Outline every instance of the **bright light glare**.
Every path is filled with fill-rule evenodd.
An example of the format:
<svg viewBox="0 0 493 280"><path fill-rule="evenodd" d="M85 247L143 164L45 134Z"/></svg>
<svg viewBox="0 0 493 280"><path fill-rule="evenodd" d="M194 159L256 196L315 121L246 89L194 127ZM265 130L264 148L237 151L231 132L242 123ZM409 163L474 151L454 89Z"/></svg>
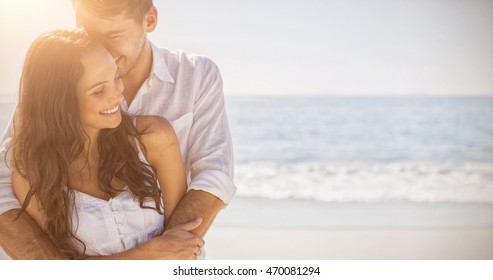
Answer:
<svg viewBox="0 0 493 280"><path fill-rule="evenodd" d="M48 31L61 28L70 28L75 27L75 22L70 0L0 0L0 60L2 63L0 66L0 95L11 95L16 92L17 85L24 58L25 52L34 39L41 34Z"/></svg>
<svg viewBox="0 0 493 280"><path fill-rule="evenodd" d="M50 0L46 0L42 1L36 0L23 0L19 1L5 0L0 1L0 13L2 20L7 22L14 21L29 21L29 19L38 18L47 18L46 15L56 16L55 12L57 11L60 6L62 7L67 6L62 2L68 2L70 1ZM1 26L4 28L9 26Z"/></svg>

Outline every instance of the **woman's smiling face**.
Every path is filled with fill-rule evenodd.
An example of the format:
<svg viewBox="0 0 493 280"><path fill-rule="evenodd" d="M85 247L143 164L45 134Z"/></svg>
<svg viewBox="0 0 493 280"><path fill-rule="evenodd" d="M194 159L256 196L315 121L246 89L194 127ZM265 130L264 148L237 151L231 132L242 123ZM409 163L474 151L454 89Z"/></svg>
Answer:
<svg viewBox="0 0 493 280"><path fill-rule="evenodd" d="M81 123L86 133L91 134L92 131L96 131L107 128L116 128L121 122L122 118L120 110L120 103L124 100L123 93L124 86L119 76L117 65L108 51L100 45L96 45L85 52L81 58L81 63L83 67L83 74L79 80L77 86L77 94L79 106L79 111Z"/></svg>

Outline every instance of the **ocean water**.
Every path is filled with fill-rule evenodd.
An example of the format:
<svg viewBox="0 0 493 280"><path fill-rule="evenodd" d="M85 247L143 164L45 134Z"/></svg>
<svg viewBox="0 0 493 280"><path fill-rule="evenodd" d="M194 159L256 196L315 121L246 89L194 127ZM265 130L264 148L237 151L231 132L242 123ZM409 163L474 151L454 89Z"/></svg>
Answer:
<svg viewBox="0 0 493 280"><path fill-rule="evenodd" d="M493 98L405 97L394 98L388 97L253 97L225 96L235 153L235 182L238 188L237 195L241 197L285 198L343 202L410 201L443 202L480 202L493 203ZM12 104L0 104L0 124L2 129L10 118Z"/></svg>
<svg viewBox="0 0 493 280"><path fill-rule="evenodd" d="M397 97L346 98L342 97L226 97L227 107L235 150L236 167L235 178L238 189L238 196L249 197L310 199L341 202L354 201L366 202L402 200L436 202L482 202L493 203L493 98Z"/></svg>

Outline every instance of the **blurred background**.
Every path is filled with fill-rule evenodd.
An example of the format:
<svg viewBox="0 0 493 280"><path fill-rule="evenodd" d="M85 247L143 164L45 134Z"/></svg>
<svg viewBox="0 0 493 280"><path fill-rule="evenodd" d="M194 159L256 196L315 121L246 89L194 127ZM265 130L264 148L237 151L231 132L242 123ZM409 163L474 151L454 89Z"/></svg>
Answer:
<svg viewBox="0 0 493 280"><path fill-rule="evenodd" d="M153 0L159 12L159 26L149 37L157 46L209 56L218 64L223 77L225 97L235 151L237 196L218 217L206 240L208 258L216 259L493 259L493 0L415 0L261 1L190 0L176 1ZM5 127L11 115L25 52L36 36L51 29L73 27L75 23L70 0L20 1L0 0L0 126Z"/></svg>

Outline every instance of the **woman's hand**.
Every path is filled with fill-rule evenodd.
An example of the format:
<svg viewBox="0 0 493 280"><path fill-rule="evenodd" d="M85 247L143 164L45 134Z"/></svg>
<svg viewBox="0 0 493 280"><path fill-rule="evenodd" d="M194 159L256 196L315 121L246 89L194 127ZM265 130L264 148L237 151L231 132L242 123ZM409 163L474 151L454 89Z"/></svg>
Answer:
<svg viewBox="0 0 493 280"><path fill-rule="evenodd" d="M139 259L172 259L191 260L195 259L202 253L202 248L205 244L204 240L200 237L190 232L202 224L202 219L198 217L198 219L182 224L176 226L166 231L161 235L140 246L135 248L138 252Z"/></svg>
<svg viewBox="0 0 493 280"><path fill-rule="evenodd" d="M186 259L188 260L195 259L202 253L202 249L206 242L200 237L190 232L199 227L202 222L202 218L197 219L187 223L178 225L166 231L158 238L163 239L158 241L166 243L162 245L167 247L162 249L170 253L171 259Z"/></svg>

